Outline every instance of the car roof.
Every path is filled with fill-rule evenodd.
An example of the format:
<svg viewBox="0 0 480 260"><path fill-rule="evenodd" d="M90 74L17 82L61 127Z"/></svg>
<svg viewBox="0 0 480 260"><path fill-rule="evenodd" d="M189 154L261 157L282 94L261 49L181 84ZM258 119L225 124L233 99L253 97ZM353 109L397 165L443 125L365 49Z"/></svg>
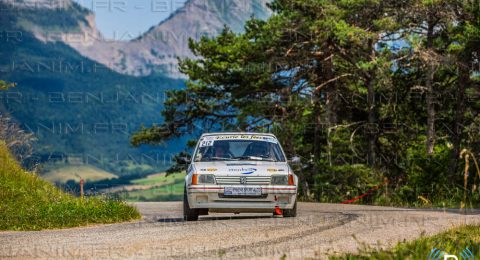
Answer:
<svg viewBox="0 0 480 260"><path fill-rule="evenodd" d="M268 136L272 137L277 138L274 134L269 133L265 133L247 132L216 132L212 133L206 133L202 134L202 137L209 136L226 135L259 135Z"/></svg>

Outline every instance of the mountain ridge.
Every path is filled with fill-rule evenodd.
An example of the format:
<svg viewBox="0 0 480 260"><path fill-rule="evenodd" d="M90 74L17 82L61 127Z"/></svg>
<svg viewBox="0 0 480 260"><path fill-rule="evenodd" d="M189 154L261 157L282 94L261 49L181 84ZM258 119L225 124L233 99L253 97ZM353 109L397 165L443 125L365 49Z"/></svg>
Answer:
<svg viewBox="0 0 480 260"><path fill-rule="evenodd" d="M76 28L59 27L65 31L58 30L49 38L50 31L42 33L41 27L27 24L24 28L33 32L36 37L44 42L55 41L60 41L74 48L82 55L108 67L118 73L135 76L164 75L173 78L182 78L177 69L177 57L194 57L188 47L188 38L198 40L202 36L215 37L226 24L234 31L241 32L245 22L253 16L264 19L270 16L271 12L266 5L269 0L255 0L251 1L237 0L188 0L184 6L174 12L167 18L151 28L141 35L128 41L106 40L96 27L94 13L69 0L64 0L71 4L65 4L74 12L84 12L83 23L78 23Z"/></svg>

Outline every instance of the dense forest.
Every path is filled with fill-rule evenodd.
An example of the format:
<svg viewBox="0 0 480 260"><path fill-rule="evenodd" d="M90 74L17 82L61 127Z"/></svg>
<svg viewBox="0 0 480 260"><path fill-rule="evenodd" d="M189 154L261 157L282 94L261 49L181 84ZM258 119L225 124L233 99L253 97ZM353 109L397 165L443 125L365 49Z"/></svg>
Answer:
<svg viewBox="0 0 480 260"><path fill-rule="evenodd" d="M465 199L468 205L479 204L478 175L472 161L480 150L480 95L478 54L480 50L480 3L476 1L434 0L391 1L365 0L275 0L268 5L275 13L267 21L253 18L246 24L244 33L236 34L226 27L218 37L191 41L189 46L197 58L180 60L180 70L189 77L186 89L170 91L163 113L165 120L164 124L142 129L131 138L134 145L151 144L186 135L197 134L200 124L203 131L248 131L271 132L278 136L289 156L300 155L303 163L296 168L301 181L301 194L305 200L343 201L387 180L387 185L367 198L363 202L382 204L410 205L414 204L457 205Z"/></svg>

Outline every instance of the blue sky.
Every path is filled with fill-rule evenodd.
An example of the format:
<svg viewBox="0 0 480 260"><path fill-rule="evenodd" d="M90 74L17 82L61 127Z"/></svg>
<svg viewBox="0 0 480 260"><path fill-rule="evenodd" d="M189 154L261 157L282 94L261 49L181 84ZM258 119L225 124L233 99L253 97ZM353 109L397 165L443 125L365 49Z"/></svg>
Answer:
<svg viewBox="0 0 480 260"><path fill-rule="evenodd" d="M96 13L96 23L98 28L107 39L124 40L130 40L137 37L149 29L151 26L156 25L169 16L173 12L184 5L187 0L73 0Z"/></svg>

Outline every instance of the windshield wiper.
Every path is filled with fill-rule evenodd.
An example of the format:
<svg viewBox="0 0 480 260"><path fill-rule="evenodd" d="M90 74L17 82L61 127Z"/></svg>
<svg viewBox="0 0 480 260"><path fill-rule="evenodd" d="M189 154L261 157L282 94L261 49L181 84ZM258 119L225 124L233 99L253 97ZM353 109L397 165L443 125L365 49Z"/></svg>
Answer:
<svg viewBox="0 0 480 260"><path fill-rule="evenodd" d="M209 158L204 158L210 161L218 161L216 160L221 161L235 160L239 160L235 158L216 157L207 157Z"/></svg>
<svg viewBox="0 0 480 260"><path fill-rule="evenodd" d="M245 160L262 161L267 161L276 162L277 160L267 158L252 156L237 156L239 157L235 157L232 159Z"/></svg>

